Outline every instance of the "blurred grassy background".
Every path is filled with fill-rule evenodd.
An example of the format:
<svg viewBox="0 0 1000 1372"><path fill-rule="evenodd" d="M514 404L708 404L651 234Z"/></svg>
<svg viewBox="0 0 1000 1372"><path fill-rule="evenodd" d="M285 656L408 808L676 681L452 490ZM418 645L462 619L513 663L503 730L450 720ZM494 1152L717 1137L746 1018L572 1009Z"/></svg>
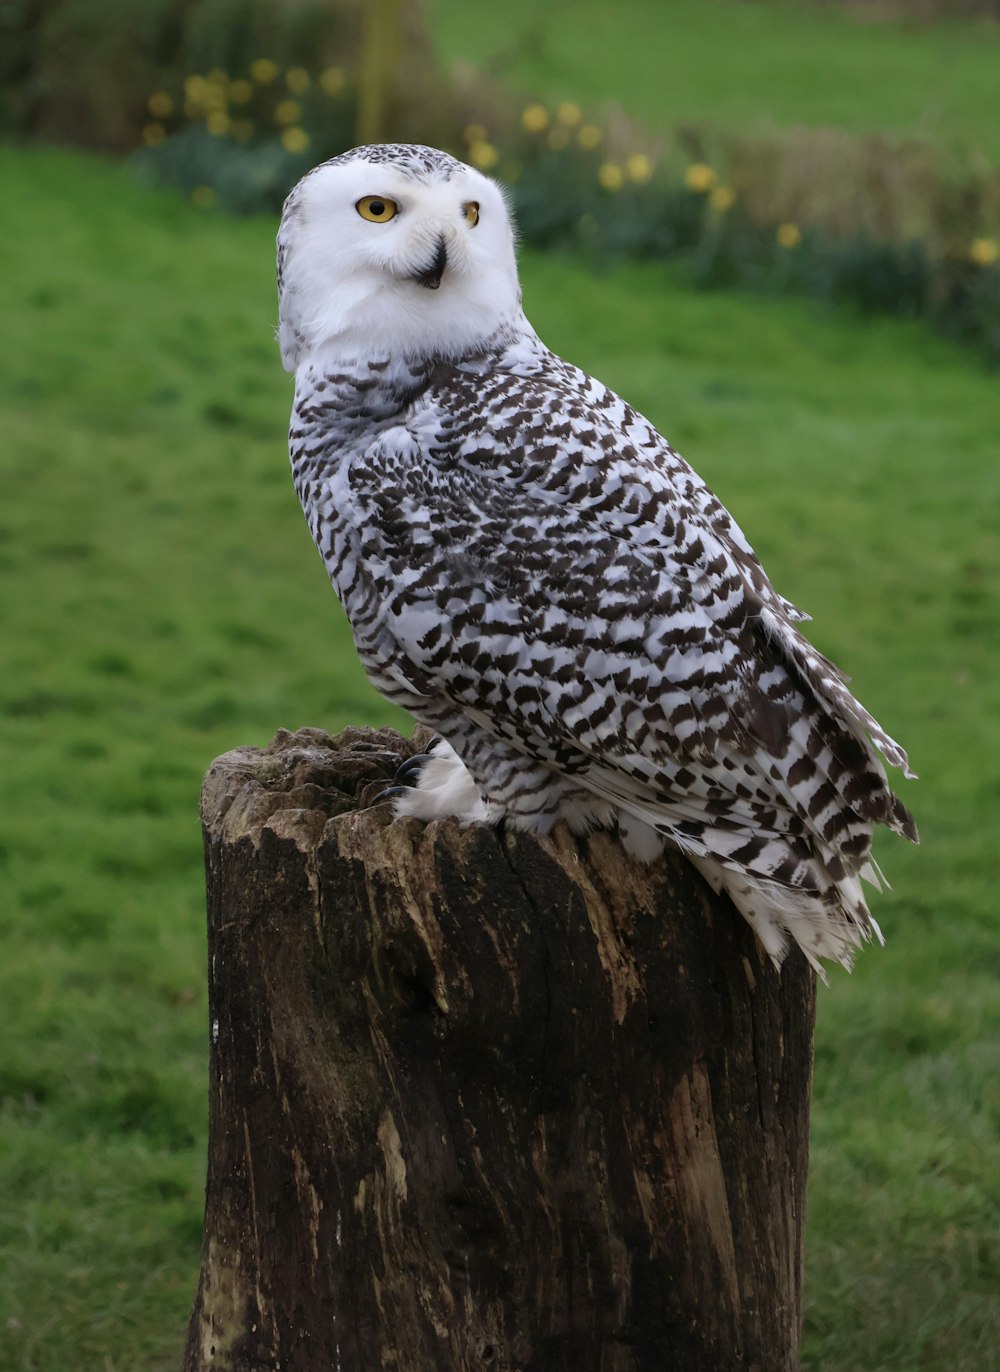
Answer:
<svg viewBox="0 0 1000 1372"><path fill-rule="evenodd" d="M172 192L137 187L121 164L78 152L10 146L0 152L4 236L0 565L4 574L0 739L3 806L0 1000L6 1012L0 1068L0 1366L39 1372L158 1372L177 1367L199 1256L205 1139L206 1029L198 787L211 757L240 743L264 744L279 726L402 723L363 682L343 620L294 500L283 449L290 388L274 348L273 219L208 214ZM996 838L1000 809L1000 471L996 462L997 382L973 354L936 338L921 325L732 292L696 293L681 270L645 262L596 273L566 255L523 254L527 312L547 342L622 391L680 446L745 526L780 589L814 614L813 640L851 672L857 694L908 747L921 780L904 788L922 826L921 850L888 841L878 851L896 890L876 903L889 942L820 994L809 1218L805 1365L816 1372L987 1372L1000 1366L1000 1010ZM637 42L626 5L619 28L583 23L537 72L537 97L562 97L569 71L630 70L619 49ZM858 53L933 37L823 12L819 18L852 34ZM487 57L492 35L476 48L442 0L434 0L431 33L445 54ZM752 89L780 88L789 59L779 45L755 47ZM976 25L965 49L973 73L997 31ZM789 24L789 11L750 3L740 8ZM872 88L871 127L888 105ZM723 66L748 45L734 37Z"/></svg>
<svg viewBox="0 0 1000 1372"><path fill-rule="evenodd" d="M484 8L453 0L428 0L427 12L439 52L449 64L467 64L508 84L523 95L594 106L611 101L654 129L699 122L761 136L779 127L833 128L857 135L877 133L930 140L956 159L1000 159L1000 102L996 101L997 59L995 43L980 24L954 17L960 7L942 5L934 24L914 23L913 5L884 5L865 16L863 4L751 3L739 0L632 0L617 6L602 0L552 0L543 6L524 0Z"/></svg>

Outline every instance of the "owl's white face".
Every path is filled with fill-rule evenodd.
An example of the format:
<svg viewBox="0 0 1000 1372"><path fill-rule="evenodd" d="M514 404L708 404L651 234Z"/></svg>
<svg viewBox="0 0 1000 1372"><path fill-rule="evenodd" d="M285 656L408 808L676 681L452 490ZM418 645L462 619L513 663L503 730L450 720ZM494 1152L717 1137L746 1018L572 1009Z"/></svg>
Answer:
<svg viewBox="0 0 1000 1372"><path fill-rule="evenodd" d="M322 353L325 357L389 356L460 356L520 317L520 297L510 216L498 186L475 170L449 158L441 169L420 170L404 157L394 160L385 149L371 149L378 160L357 156L323 165L303 179L288 198L279 238L280 340L284 365L289 371Z"/></svg>

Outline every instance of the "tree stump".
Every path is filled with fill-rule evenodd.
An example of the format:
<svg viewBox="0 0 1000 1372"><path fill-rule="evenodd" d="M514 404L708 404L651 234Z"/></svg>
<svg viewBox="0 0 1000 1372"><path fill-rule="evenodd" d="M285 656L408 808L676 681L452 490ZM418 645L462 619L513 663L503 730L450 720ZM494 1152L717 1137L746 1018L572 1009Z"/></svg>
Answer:
<svg viewBox="0 0 1000 1372"><path fill-rule="evenodd" d="M267 750L237 749L214 762L202 792L208 891L211 1041L210 1133L203 1264L188 1335L184 1372L375 1372L660 1372L791 1372L797 1365L815 977L795 951L779 975L736 910L675 855L646 868L629 861L613 836L532 838L479 825L392 820L389 805L371 803L414 747L389 730L351 729L335 738L311 729L279 734Z"/></svg>

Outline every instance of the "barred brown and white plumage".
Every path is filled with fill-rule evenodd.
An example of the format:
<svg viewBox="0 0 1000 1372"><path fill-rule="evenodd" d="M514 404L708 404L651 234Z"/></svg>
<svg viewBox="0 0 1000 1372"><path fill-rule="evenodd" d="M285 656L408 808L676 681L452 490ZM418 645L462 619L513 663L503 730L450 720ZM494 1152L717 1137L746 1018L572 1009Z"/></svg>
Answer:
<svg viewBox="0 0 1000 1372"><path fill-rule="evenodd" d="M543 833L562 818L575 830L614 827L635 856L650 860L666 841L687 854L715 889L727 891L777 963L793 938L816 967L824 956L849 964L855 946L879 932L862 895L861 878L880 884L869 850L877 823L917 840L912 818L888 787L880 755L909 774L905 753L850 694L839 671L809 644L795 625L805 616L775 591L738 525L685 461L620 397L544 347L522 312L509 213L497 185L444 153L424 147L381 145L353 150L311 171L286 201L278 242L280 338L285 366L297 374L289 441L294 481L314 539L347 613L364 668L378 689L442 736L416 785L396 801L398 814L500 821Z"/></svg>

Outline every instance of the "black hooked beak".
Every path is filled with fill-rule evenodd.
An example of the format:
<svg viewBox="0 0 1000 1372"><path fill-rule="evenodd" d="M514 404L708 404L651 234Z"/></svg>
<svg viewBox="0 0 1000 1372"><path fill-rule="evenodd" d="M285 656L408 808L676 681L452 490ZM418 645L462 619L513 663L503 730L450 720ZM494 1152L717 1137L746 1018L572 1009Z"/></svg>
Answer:
<svg viewBox="0 0 1000 1372"><path fill-rule="evenodd" d="M435 257L429 266L414 274L412 279L425 288L431 290L438 290L448 261L445 241L443 237L439 237Z"/></svg>

